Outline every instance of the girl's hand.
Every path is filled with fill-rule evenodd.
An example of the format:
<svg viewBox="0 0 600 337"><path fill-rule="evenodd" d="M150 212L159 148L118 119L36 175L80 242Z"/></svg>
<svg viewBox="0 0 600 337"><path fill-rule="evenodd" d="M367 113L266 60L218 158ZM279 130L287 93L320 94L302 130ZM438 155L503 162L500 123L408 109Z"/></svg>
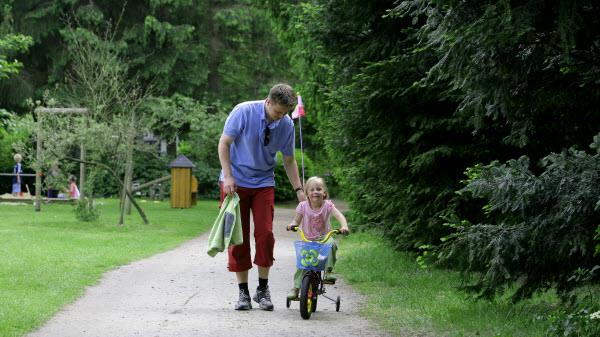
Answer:
<svg viewBox="0 0 600 337"><path fill-rule="evenodd" d="M345 227L341 227L339 231L340 231L340 233L344 235L348 235L350 232L348 227L344 226Z"/></svg>

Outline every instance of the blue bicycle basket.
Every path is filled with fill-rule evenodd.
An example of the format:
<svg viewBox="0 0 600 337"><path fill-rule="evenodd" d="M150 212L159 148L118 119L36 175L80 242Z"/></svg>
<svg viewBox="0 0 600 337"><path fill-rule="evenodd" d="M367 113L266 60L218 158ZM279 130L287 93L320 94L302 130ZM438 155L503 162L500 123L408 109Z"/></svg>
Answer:
<svg viewBox="0 0 600 337"><path fill-rule="evenodd" d="M298 269L321 271L325 269L326 262L331 250L332 244L330 243L324 243L299 241L295 241L296 257L296 264Z"/></svg>

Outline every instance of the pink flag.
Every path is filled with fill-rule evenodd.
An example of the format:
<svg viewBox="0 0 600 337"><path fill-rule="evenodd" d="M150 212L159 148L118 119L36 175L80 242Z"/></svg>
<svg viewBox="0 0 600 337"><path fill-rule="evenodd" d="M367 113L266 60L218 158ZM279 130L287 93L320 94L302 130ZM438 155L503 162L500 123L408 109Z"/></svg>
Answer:
<svg viewBox="0 0 600 337"><path fill-rule="evenodd" d="M298 95L298 102L296 107L292 113L292 118L294 119L305 116L305 113L303 103L300 95Z"/></svg>

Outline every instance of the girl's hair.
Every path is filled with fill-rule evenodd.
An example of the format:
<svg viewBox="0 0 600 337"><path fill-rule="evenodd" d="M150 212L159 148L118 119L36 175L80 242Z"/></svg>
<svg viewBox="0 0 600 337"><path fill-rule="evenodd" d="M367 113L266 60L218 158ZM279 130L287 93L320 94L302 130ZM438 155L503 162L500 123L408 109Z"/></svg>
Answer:
<svg viewBox="0 0 600 337"><path fill-rule="evenodd" d="M77 180L75 176L74 175L70 175L68 180L71 181L76 182Z"/></svg>
<svg viewBox="0 0 600 337"><path fill-rule="evenodd" d="M22 156L19 154L15 154L13 158L14 158L14 160L19 162L22 161Z"/></svg>
<svg viewBox="0 0 600 337"><path fill-rule="evenodd" d="M308 196L308 190L310 186L311 185L315 183L320 183L323 188L325 194L325 198L328 198L328 191L327 186L323 178L315 176L313 176L308 179L305 184L304 189L305 195Z"/></svg>

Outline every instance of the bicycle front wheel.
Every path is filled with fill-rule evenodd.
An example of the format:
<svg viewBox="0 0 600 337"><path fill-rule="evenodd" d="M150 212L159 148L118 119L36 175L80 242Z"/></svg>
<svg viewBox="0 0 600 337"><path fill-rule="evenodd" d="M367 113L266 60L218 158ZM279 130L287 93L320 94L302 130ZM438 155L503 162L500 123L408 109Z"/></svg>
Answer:
<svg viewBox="0 0 600 337"><path fill-rule="evenodd" d="M309 319L313 311L313 306L316 305L317 290L314 284L313 280L313 276L309 273L303 277L301 285L300 294L300 311L302 319Z"/></svg>

